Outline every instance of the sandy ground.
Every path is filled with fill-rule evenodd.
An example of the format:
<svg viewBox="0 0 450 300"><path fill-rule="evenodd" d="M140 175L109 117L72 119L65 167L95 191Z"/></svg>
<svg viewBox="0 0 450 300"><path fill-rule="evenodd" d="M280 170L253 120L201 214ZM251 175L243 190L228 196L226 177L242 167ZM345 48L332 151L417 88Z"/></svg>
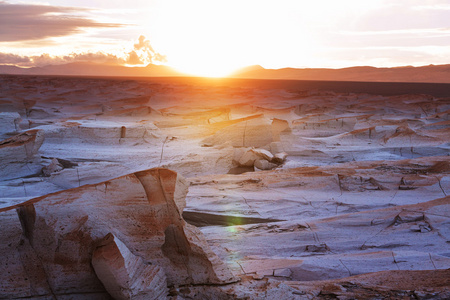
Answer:
<svg viewBox="0 0 450 300"><path fill-rule="evenodd" d="M61 190L98 182L141 170L157 167L169 168L182 174L190 183L184 218L201 228L212 248L236 275L293 282L291 287L312 291L310 282L316 282L316 288L326 280L334 280L371 272L394 271L398 283L412 271L436 271L450 269L450 129L450 99L423 94L391 95L342 92L269 87L243 86L192 82L82 78L23 77L3 76L0 81L0 138L5 140L28 130L40 130L44 137L42 145L33 153L19 154L23 147L15 143L0 143L1 170L0 207L6 207L36 197ZM259 170L252 161L245 169L254 171L240 174L239 158L251 148L271 154L286 153L288 158L270 166L271 170ZM443 287L450 285L448 275Z"/></svg>

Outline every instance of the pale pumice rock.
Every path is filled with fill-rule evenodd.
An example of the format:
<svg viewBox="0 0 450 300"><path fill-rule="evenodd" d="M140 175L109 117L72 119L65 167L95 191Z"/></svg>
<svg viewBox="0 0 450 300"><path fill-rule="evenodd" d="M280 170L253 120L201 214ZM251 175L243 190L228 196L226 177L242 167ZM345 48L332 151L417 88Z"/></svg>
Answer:
<svg viewBox="0 0 450 300"><path fill-rule="evenodd" d="M43 130L33 129L16 135L2 141L0 141L0 157L4 163L5 159L10 162L25 162L33 159L37 153L44 141L44 134Z"/></svg>
<svg viewBox="0 0 450 300"><path fill-rule="evenodd" d="M281 164L285 162L288 155L286 152L283 152L275 154L272 160L272 162L279 164Z"/></svg>
<svg viewBox="0 0 450 300"><path fill-rule="evenodd" d="M9 179L24 176L32 175L40 172L42 167L39 163L42 161L38 153L39 149L44 141L44 134L43 130L33 129L16 135L2 141L0 141L0 177L4 179Z"/></svg>
<svg viewBox="0 0 450 300"><path fill-rule="evenodd" d="M273 169L277 167L277 165L266 160L262 159L257 159L256 161L255 159L254 166L257 168L261 170L269 170Z"/></svg>
<svg viewBox="0 0 450 300"><path fill-rule="evenodd" d="M282 132L290 132L291 130L290 125L289 127L289 122L286 120L275 118L273 118L272 121L272 130L275 137L276 137Z"/></svg>
<svg viewBox="0 0 450 300"><path fill-rule="evenodd" d="M270 151L272 154L281 153L279 152L284 152L284 148L281 142L273 142L269 144Z"/></svg>
<svg viewBox="0 0 450 300"><path fill-rule="evenodd" d="M252 148L237 147L239 148L234 148L233 161L237 163L239 163L240 158L248 151Z"/></svg>
<svg viewBox="0 0 450 300"><path fill-rule="evenodd" d="M0 112L0 135L2 135L6 133L14 133L20 130L19 123L20 125L21 119L22 120L20 115L16 112Z"/></svg>
<svg viewBox="0 0 450 300"><path fill-rule="evenodd" d="M274 157L272 153L270 153L270 151L263 149L252 149L253 152L258 156L263 159L268 160L266 161L271 161L273 158Z"/></svg>
<svg viewBox="0 0 450 300"><path fill-rule="evenodd" d="M234 147L262 147L274 141L272 134L272 127L270 121L263 117L260 117L248 120L244 120L236 124L230 125L219 130L213 135L203 140L204 143L208 145L218 145L230 141Z"/></svg>
<svg viewBox="0 0 450 300"><path fill-rule="evenodd" d="M64 169L64 167L59 163L58 159L54 158L53 158L50 164L42 168L42 171L43 175L47 177L51 176L52 173L60 171Z"/></svg>
<svg viewBox="0 0 450 300"><path fill-rule="evenodd" d="M109 233L99 244L93 253L92 264L96 274L105 287L109 294L115 299L120 300L131 299L154 300L165 299L168 292L166 277L164 271L160 266L147 264L141 257L135 255L118 239Z"/></svg>
<svg viewBox="0 0 450 300"><path fill-rule="evenodd" d="M239 160L239 165L242 166L253 166L255 161L255 160L259 159L259 157L254 151L253 153L252 149L244 153Z"/></svg>
<svg viewBox="0 0 450 300"><path fill-rule="evenodd" d="M168 286L194 284L223 284L237 281L221 260L210 250L201 232L194 227L186 224L181 215L185 202L184 198L187 192L187 183L183 178L173 171L158 168L134 173L96 184L87 185L39 197L18 205L0 209L0 226L4 229L0 256L9 258L7 262L0 263L0 272L3 282L8 282L0 287L0 297L8 297L20 288L22 297L36 297L40 295L71 295L82 294L103 297L108 293L101 281L103 277L96 274L91 262L98 245L110 233L123 244L114 254L124 257L131 262L134 256L142 259L141 263L162 268L156 274L158 283L163 272L166 277ZM42 277L36 276L31 286L23 282L29 279L27 274L45 274L45 280L37 280ZM129 287L131 293L140 294L139 286L133 285ZM114 269L111 265L110 270L120 274L120 270ZM13 210L17 210L18 218L14 216ZM130 276L122 273L121 276Z"/></svg>

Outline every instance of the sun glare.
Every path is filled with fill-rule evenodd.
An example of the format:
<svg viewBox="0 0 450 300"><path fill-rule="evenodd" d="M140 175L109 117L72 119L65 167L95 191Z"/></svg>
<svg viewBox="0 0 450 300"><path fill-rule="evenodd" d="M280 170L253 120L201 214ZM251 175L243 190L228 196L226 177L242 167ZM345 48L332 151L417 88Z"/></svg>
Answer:
<svg viewBox="0 0 450 300"><path fill-rule="evenodd" d="M158 47L158 51L167 55L169 65L180 71L197 76L219 77L228 75L237 69L247 66L259 64L271 68L279 68L292 66L292 58L295 57L296 67L321 64L319 49L321 45L319 32L326 31L323 24L314 18L320 15L321 19L334 20L337 11L344 11L341 5L329 0L318 3L307 1L286 1L287 8L282 9L272 1L260 0L236 1L238 0L220 1L194 0L190 1L169 1L159 2L158 10L159 14L148 19L147 30L152 33L152 42ZM342 0L356 9L361 9L362 4L355 0ZM315 24L313 29L309 24Z"/></svg>
<svg viewBox="0 0 450 300"><path fill-rule="evenodd" d="M237 66L233 67L226 63L222 64L219 62L213 61L215 62L210 62L204 61L206 62L197 62L190 64L185 64L181 63L177 64L173 67L180 72L195 76L206 77L225 77L230 75L234 72L240 68Z"/></svg>
<svg viewBox="0 0 450 300"><path fill-rule="evenodd" d="M260 24L268 24L259 20L267 17L265 11L256 13L254 3L240 2L238 6L226 2L206 1L195 1L191 2L179 1L174 10L174 3L160 4L160 16L168 15L172 17L148 20L162 28L152 35L152 40L160 52L167 55L169 65L183 72L198 76L219 77L225 76L242 67L257 63L258 51L254 49L267 46L267 38L264 34L270 31L262 29ZM252 14L254 24L248 24L250 14ZM253 27L256 23L259 26L256 31ZM150 30L153 25L148 24Z"/></svg>

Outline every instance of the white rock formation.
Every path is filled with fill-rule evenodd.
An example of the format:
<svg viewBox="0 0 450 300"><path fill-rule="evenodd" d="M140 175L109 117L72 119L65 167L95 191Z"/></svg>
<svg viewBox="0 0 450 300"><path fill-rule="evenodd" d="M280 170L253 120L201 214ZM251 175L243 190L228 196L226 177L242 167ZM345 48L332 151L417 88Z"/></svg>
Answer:
<svg viewBox="0 0 450 300"><path fill-rule="evenodd" d="M174 172L166 169L153 169L124 176L104 182L52 194L34 199L14 207L0 209L0 223L3 230L1 256L10 258L0 262L0 274L1 278L0 297L36 297L40 295L86 294L91 295L104 294L108 291L116 292L122 288L121 296L145 294L149 291L138 282L143 281L149 284L148 288L155 290L157 295L163 294L162 282L165 274L168 286L190 284L222 284L236 280L226 267L209 248L200 231L185 223L181 216L185 203L184 198L187 192L186 182ZM103 239L110 234L114 235L114 243L110 240ZM147 276L135 280L134 276ZM98 245L109 246L103 249ZM117 264L108 259L115 259ZM133 274L142 271L141 275ZM125 265L120 267L120 261Z"/></svg>
<svg viewBox="0 0 450 300"><path fill-rule="evenodd" d="M53 157L50 164L42 168L42 172L44 176L51 176L52 173L60 171L64 169L64 167L59 163L58 159L54 158Z"/></svg>
<svg viewBox="0 0 450 300"><path fill-rule="evenodd" d="M20 129L19 125L21 121L21 116L16 112L0 112L0 136L4 135L6 133L15 133L19 131Z"/></svg>
<svg viewBox="0 0 450 300"><path fill-rule="evenodd" d="M272 132L272 123L264 117L254 118L255 119L244 120L236 124L231 125L219 130L213 135L203 140L204 144L219 145L229 141L235 147L262 147L270 143L278 138L278 136L274 136Z"/></svg>
<svg viewBox="0 0 450 300"><path fill-rule="evenodd" d="M12 178L34 174L39 172L42 167L38 164L40 161L38 154L39 149L44 141L44 132L41 130L33 129L16 135L0 142L0 176L3 178Z"/></svg>
<svg viewBox="0 0 450 300"><path fill-rule="evenodd" d="M135 299L150 300L167 299L168 290L166 277L164 271L160 266L148 264L140 257L135 255L118 239L109 233L99 244L93 253L92 260L92 264L96 274L105 287L108 293L115 299Z"/></svg>

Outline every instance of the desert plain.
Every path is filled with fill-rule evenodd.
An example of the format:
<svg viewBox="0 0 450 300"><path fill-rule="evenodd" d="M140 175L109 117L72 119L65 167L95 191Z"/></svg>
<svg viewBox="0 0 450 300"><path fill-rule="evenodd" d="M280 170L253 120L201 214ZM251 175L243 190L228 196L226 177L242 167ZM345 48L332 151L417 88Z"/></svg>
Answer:
<svg viewBox="0 0 450 300"><path fill-rule="evenodd" d="M449 299L450 294L450 84L352 83L269 80L178 78L115 78L0 75L0 299L204 299Z"/></svg>

